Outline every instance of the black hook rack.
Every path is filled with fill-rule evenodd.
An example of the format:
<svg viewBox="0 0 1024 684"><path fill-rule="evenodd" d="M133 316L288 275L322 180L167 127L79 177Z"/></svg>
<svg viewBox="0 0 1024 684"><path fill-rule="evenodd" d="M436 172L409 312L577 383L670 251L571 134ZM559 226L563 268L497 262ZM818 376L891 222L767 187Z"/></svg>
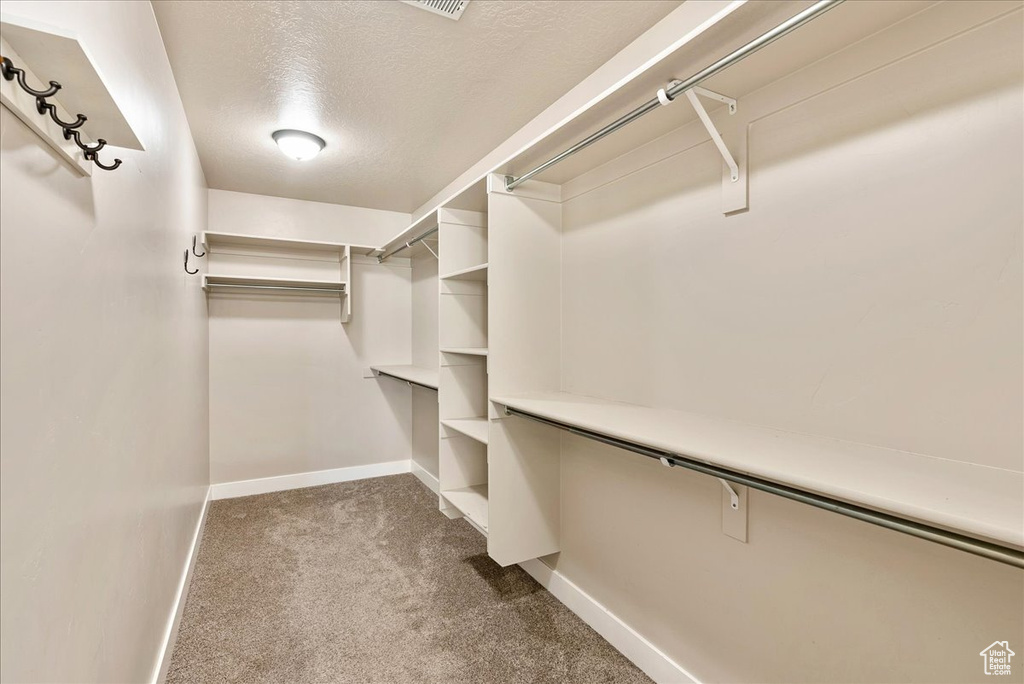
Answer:
<svg viewBox="0 0 1024 684"><path fill-rule="evenodd" d="M56 94L62 87L58 81L49 81L50 88L43 90L35 90L27 84L24 69L16 67L9 58L0 56L0 73L7 82L17 80L18 85L25 91L36 98L36 109L40 115L49 115L52 120L63 129L63 135L66 140L73 140L82 151L85 159L92 162L98 167L105 170L113 170L119 167L123 162L119 159L115 159L113 164L107 166L100 161L97 154L106 144L106 140L98 139L96 145L91 147L81 141L78 129L88 120L84 114L76 114L76 121L70 123L62 121L56 114L56 106L45 99Z"/></svg>
<svg viewBox="0 0 1024 684"><path fill-rule="evenodd" d="M201 254L196 253L197 237L193 235L192 244L192 254L197 257L201 257L205 256L207 252L205 251Z"/></svg>

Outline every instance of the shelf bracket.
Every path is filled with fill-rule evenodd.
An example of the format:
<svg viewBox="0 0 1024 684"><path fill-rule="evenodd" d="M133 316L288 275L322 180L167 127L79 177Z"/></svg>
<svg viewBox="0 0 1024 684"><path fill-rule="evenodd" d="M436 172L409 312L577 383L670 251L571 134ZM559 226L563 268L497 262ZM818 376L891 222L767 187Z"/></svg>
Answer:
<svg viewBox="0 0 1024 684"><path fill-rule="evenodd" d="M739 168L737 163L725 143L717 128L711 119L703 105L699 100L698 94L727 104L730 115L736 114L736 100L720 94L696 86L684 92L690 102L729 169L731 182L735 183L739 181Z"/></svg>
<svg viewBox="0 0 1024 684"><path fill-rule="evenodd" d="M725 104L730 116L736 114L738 107L736 99L696 85L684 92L686 96L723 160L723 213L727 215L746 210L748 205L747 148L747 123L743 121L733 121L723 122L721 129L712 120L700 99L702 97ZM657 96L661 105L669 105L675 98L668 97L667 90L682 82L673 79L665 88L659 89Z"/></svg>
<svg viewBox="0 0 1024 684"><path fill-rule="evenodd" d="M747 502L748 488L744 486L733 484L721 478L716 478L722 486L722 532L728 536L745 543L747 542ZM659 460L667 467L675 467L676 463L670 458L662 456Z"/></svg>
<svg viewBox="0 0 1024 684"><path fill-rule="evenodd" d="M725 480L721 478L717 478L726 491L727 491L730 498L730 507L734 510L739 510L739 496L736 490Z"/></svg>
<svg viewBox="0 0 1024 684"><path fill-rule="evenodd" d="M439 259L439 257L437 253L432 249L426 241L422 241L424 242L422 243L426 249L430 252L435 259Z"/></svg>

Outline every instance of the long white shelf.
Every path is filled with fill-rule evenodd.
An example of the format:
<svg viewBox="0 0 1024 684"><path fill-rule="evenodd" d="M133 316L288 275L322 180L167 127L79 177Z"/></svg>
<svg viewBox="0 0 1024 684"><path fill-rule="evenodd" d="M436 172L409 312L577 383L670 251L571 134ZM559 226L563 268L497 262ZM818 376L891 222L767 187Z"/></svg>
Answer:
<svg viewBox="0 0 1024 684"><path fill-rule="evenodd" d="M428 368L412 365L391 365L387 366L371 366L371 370L378 374L413 383L430 389L437 390L439 383L439 371L435 368Z"/></svg>
<svg viewBox="0 0 1024 684"><path fill-rule="evenodd" d="M446 499L465 516L485 530L488 528L488 484L483 484L460 489L448 490L442 490L441 494Z"/></svg>
<svg viewBox="0 0 1024 684"><path fill-rule="evenodd" d="M559 423L661 450L904 518L912 519L977 538L1024 549L1024 473L948 460L905 451L785 431L677 411L657 409L559 392L539 392L490 398L493 402Z"/></svg>
<svg viewBox="0 0 1024 684"><path fill-rule="evenodd" d="M488 348L484 347L446 347L439 350L443 353L450 353L466 355L483 356L488 356Z"/></svg>
<svg viewBox="0 0 1024 684"><path fill-rule="evenodd" d="M317 280L286 278L263 277L205 274L203 278L203 289L208 291L219 287L243 289L286 291L293 291L297 294L303 294L320 293L334 296L347 294L347 283L339 281Z"/></svg>
<svg viewBox="0 0 1024 684"><path fill-rule="evenodd" d="M477 418L451 419L446 419L440 420L441 424L486 445L488 442L488 420L484 417Z"/></svg>
<svg viewBox="0 0 1024 684"><path fill-rule="evenodd" d="M343 253L347 244L343 243L305 240L223 232L205 231L202 237L202 244L208 249L215 252L218 248L227 247L273 247L292 250L325 251Z"/></svg>
<svg viewBox="0 0 1024 684"><path fill-rule="evenodd" d="M440 280L455 280L478 281L487 281L487 275L488 263L483 264L471 267L440 276Z"/></svg>

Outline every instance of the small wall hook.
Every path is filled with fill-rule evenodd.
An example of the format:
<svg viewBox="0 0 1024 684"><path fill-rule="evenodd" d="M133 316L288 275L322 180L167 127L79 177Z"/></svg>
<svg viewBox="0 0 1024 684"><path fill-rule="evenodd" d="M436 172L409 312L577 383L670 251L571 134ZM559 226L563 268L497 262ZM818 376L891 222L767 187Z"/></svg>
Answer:
<svg viewBox="0 0 1024 684"><path fill-rule="evenodd" d="M193 271L190 271L188 265L189 251L187 248L184 252L184 268L186 273L190 275L198 274L199 270L198 268ZM120 160L114 160L119 163L120 163Z"/></svg>
<svg viewBox="0 0 1024 684"><path fill-rule="evenodd" d="M34 96L45 98L55 95L61 88L61 84L55 81L49 81L50 88L41 91L31 88L26 82L24 70L14 66L10 59L4 57L0 57L0 72L5 80L10 81L16 78L20 87L25 91Z"/></svg>
<svg viewBox="0 0 1024 684"><path fill-rule="evenodd" d="M104 170L115 170L122 164L122 160L117 158L114 159L114 163L110 165L106 165L100 162L97 156L94 153L91 157L91 161L98 167Z"/></svg>
<svg viewBox="0 0 1024 684"><path fill-rule="evenodd" d="M56 106L48 102L42 97L36 97L36 110L41 114L48 114L53 121L66 130L75 129L79 128L87 121L87 117L79 113L75 122L68 123L61 120L56 113Z"/></svg>
<svg viewBox="0 0 1024 684"><path fill-rule="evenodd" d="M98 139L96 145L91 147L81 141L80 131L71 129L65 129L63 133L64 138L68 140L73 140L78 147L83 150L86 159L91 160L94 155L108 143L103 139Z"/></svg>
<svg viewBox="0 0 1024 684"><path fill-rule="evenodd" d="M201 254L196 253L197 240L197 236L194 235L192 239L192 254L195 256L200 258L206 255L207 252L205 251Z"/></svg>

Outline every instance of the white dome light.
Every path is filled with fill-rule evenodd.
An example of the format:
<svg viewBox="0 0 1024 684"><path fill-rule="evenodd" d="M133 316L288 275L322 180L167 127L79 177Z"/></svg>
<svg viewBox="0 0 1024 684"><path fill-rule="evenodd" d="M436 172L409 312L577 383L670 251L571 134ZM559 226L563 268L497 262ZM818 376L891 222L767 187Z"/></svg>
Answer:
<svg viewBox="0 0 1024 684"><path fill-rule="evenodd" d="M312 159L324 148L326 143L322 138L310 133L297 130L286 129L275 131L271 137L276 141L282 152L287 156L300 161Z"/></svg>

